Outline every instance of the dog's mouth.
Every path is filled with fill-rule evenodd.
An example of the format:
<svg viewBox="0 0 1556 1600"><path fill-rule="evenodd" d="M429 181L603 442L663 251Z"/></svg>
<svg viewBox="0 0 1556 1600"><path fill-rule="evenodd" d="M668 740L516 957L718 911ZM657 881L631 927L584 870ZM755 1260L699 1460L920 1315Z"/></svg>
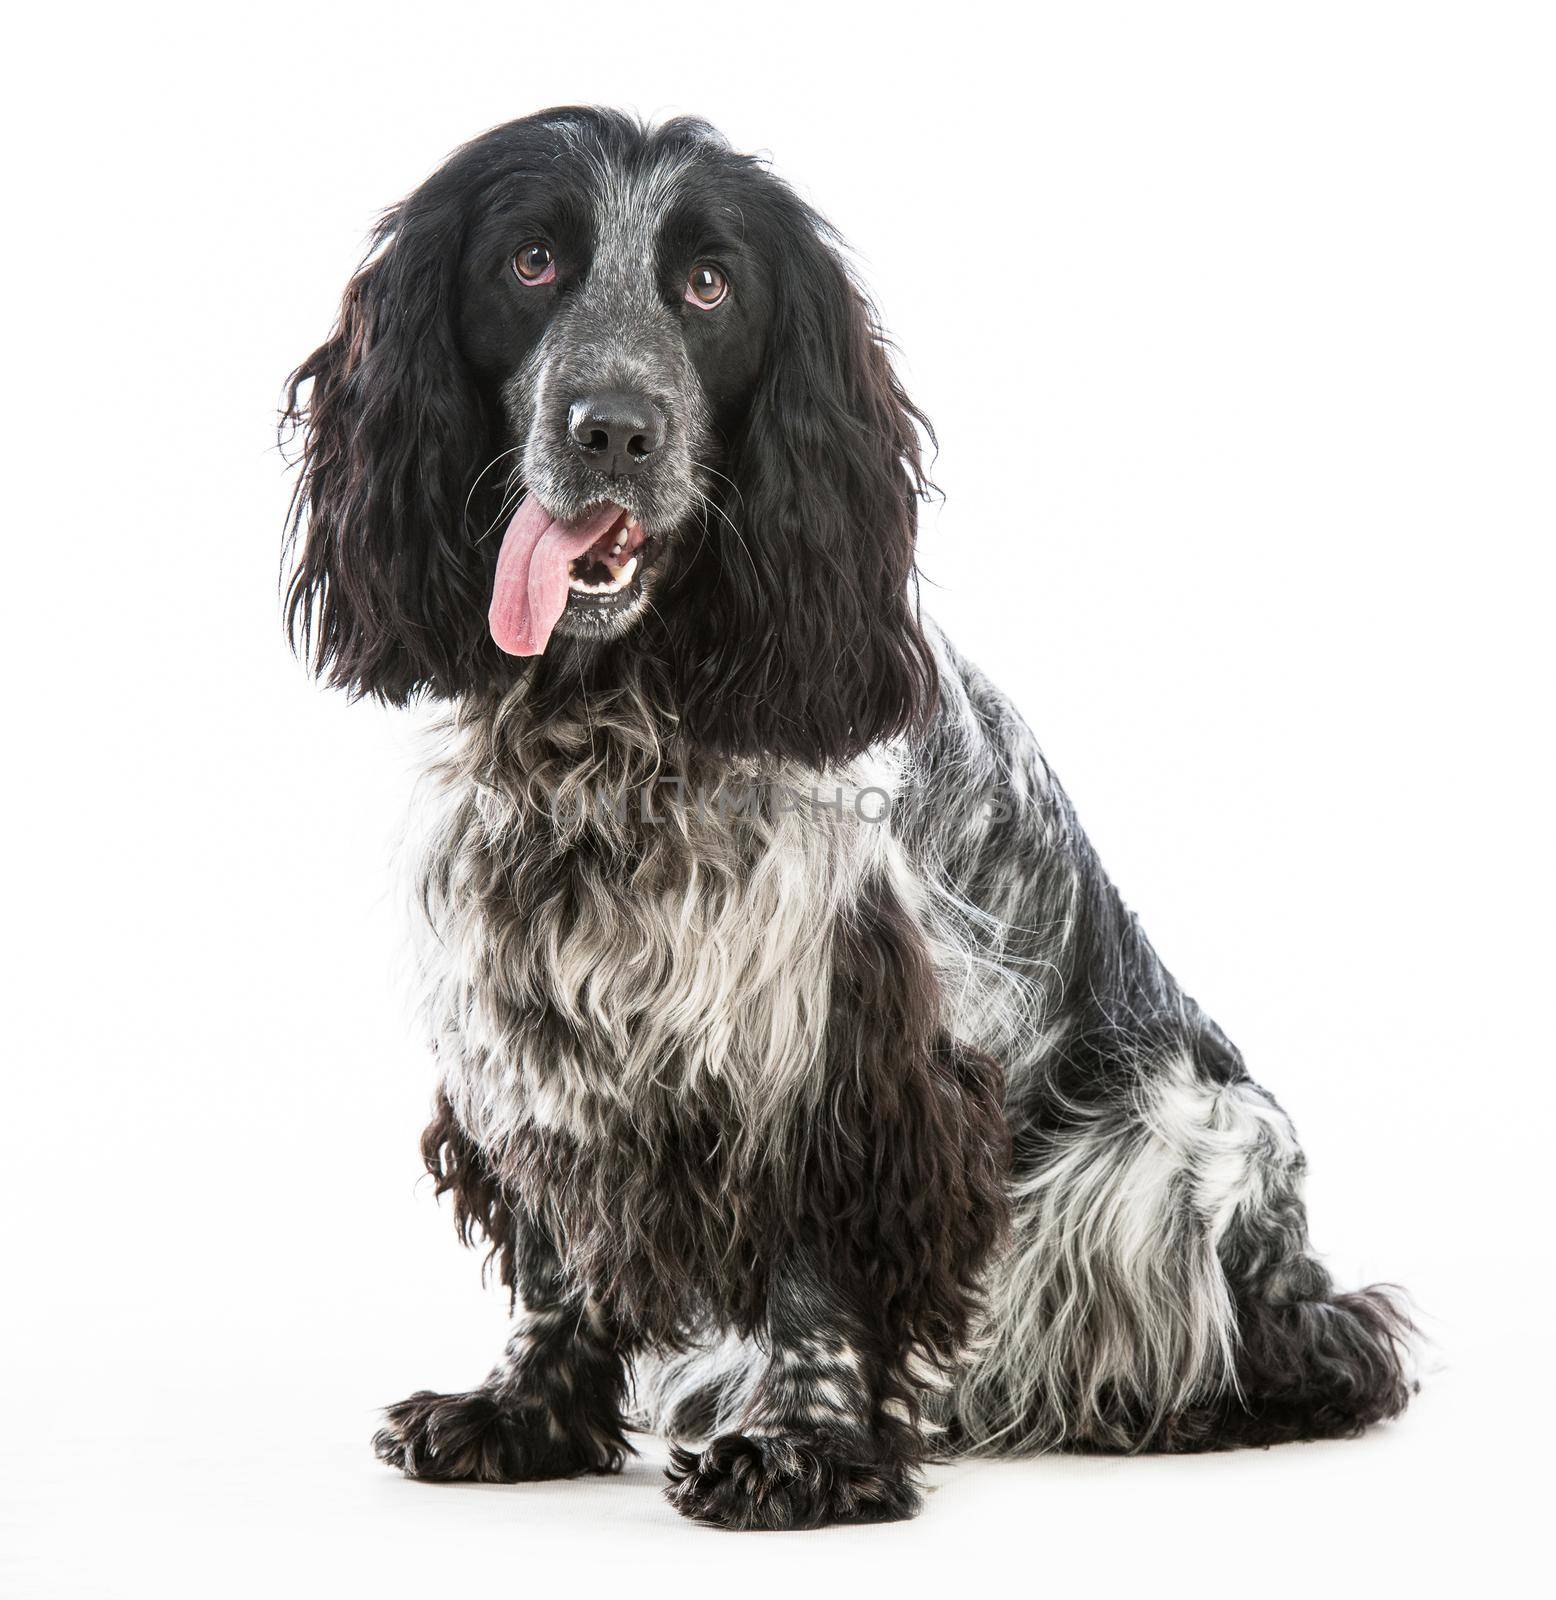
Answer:
<svg viewBox="0 0 1556 1600"><path fill-rule="evenodd" d="M581 555L574 558L568 564L568 609L617 605L627 599L640 587L641 573L656 553L654 542L632 515L622 510L609 529Z"/></svg>
<svg viewBox="0 0 1556 1600"><path fill-rule="evenodd" d="M658 554L662 544L642 527L633 513L609 501L567 521L554 517L533 493L522 502L505 533L498 561L489 618L493 640L507 653L527 657L543 652L563 612L599 616L634 605L641 595L643 576Z"/></svg>

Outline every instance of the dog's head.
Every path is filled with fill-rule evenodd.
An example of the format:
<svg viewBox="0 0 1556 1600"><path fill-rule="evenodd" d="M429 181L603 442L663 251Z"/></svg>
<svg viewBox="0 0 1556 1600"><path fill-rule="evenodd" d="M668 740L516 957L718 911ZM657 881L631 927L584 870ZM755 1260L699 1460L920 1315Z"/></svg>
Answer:
<svg viewBox="0 0 1556 1600"><path fill-rule="evenodd" d="M912 725L932 702L936 678L912 595L921 418L896 382L870 310L835 251L826 225L756 160L735 153L705 125L681 119L651 130L617 113L572 107L509 123L466 146L381 222L368 260L347 288L337 329L292 377L286 416L304 432L288 615L294 638L331 682L392 701L500 690L525 672L598 678L627 650L657 663L684 735L716 751L836 761Z"/></svg>

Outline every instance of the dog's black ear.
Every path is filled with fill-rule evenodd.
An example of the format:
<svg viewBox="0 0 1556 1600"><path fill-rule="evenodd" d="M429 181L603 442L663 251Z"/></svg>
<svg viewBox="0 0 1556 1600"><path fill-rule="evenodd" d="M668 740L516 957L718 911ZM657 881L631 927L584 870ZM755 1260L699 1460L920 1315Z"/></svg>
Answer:
<svg viewBox="0 0 1556 1600"><path fill-rule="evenodd" d="M731 487L699 553L686 567L676 610L687 635L677 641L682 730L698 744L729 754L783 756L819 766L845 761L871 745L919 724L933 705L938 687L934 659L919 622L914 562L917 505L925 487L920 460L920 431L930 432L893 373L872 312L813 216L793 200L795 214L769 256L775 296L762 377L731 457Z"/></svg>
<svg viewBox="0 0 1556 1600"><path fill-rule="evenodd" d="M467 500L491 452L489 419L458 347L455 329L461 226L457 203L414 196L382 221L367 261L348 286L336 330L290 377L282 422L302 434L301 468L288 533L293 566L285 599L289 637L320 675L352 692L401 704L422 687L445 697L472 688L492 669L486 627L487 554L467 535Z"/></svg>

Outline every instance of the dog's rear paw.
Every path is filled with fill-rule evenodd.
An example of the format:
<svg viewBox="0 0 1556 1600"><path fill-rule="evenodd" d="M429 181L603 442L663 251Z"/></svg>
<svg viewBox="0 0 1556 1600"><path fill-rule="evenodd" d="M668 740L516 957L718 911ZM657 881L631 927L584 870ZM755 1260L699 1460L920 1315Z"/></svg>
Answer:
<svg viewBox="0 0 1556 1600"><path fill-rule="evenodd" d="M560 1424L545 1409L484 1390L446 1395L422 1391L386 1409L386 1426L375 1435L372 1446L379 1458L413 1478L442 1481L516 1482L619 1471L628 1448L619 1428L586 1423Z"/></svg>
<svg viewBox="0 0 1556 1600"><path fill-rule="evenodd" d="M851 1442L815 1434L778 1436L730 1434L719 1437L700 1453L677 1447L672 1452L667 1497L680 1513L700 1522L731 1529L789 1530L815 1528L834 1523L902 1520L916 1515L921 1499L908 1465L900 1460L872 1459Z"/></svg>

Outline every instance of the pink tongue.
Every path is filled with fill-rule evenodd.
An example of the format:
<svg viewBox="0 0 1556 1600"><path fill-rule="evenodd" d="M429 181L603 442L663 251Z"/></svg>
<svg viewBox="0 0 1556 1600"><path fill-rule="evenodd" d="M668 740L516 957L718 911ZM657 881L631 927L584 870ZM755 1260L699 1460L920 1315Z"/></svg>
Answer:
<svg viewBox="0 0 1556 1600"><path fill-rule="evenodd" d="M492 638L505 653L529 657L542 652L567 602L569 563L596 543L622 514L621 508L607 503L571 525L556 521L532 494L524 498L506 531L498 558L489 622Z"/></svg>

